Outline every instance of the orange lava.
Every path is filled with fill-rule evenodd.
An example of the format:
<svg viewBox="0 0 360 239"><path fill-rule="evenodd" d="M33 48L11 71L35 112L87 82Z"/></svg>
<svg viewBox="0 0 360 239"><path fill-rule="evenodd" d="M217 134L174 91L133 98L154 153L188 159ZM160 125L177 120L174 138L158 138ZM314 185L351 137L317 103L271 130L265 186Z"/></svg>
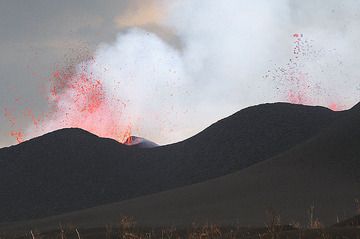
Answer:
<svg viewBox="0 0 360 239"><path fill-rule="evenodd" d="M345 110L348 108L344 105L341 105L337 103L333 102L334 103L330 103L328 106L328 108L334 111L340 111Z"/></svg>
<svg viewBox="0 0 360 239"><path fill-rule="evenodd" d="M5 108L4 111L4 115L6 119L10 122L12 127L14 127L16 124L16 119L13 114L12 114L8 108Z"/></svg>
<svg viewBox="0 0 360 239"><path fill-rule="evenodd" d="M123 118L123 111L126 105L121 103L121 101L113 96L106 93L100 79L96 79L92 73L87 70L87 65L83 65L75 74L69 70L57 70L52 75L46 98L49 106L49 111L39 116L35 115L31 109L27 108L23 111L23 116L31 122L31 126L25 130L18 130L15 116L7 109L4 110L4 114L11 124L16 130L11 131L10 135L16 139L19 144L27 139L41 135L62 128L80 128L102 137L111 138L123 143L127 143L131 134L132 125ZM90 62L86 64L92 64L95 62Z"/></svg>
<svg viewBox="0 0 360 239"><path fill-rule="evenodd" d="M16 137L15 138L18 143L22 143L24 140L24 136L22 132L15 131L11 131L10 134L12 137Z"/></svg>
<svg viewBox="0 0 360 239"><path fill-rule="evenodd" d="M327 98L332 94L326 92L326 89L322 87L322 82L316 82L306 71L306 65L308 61L314 61L319 54L318 50L314 48L311 39L307 39L302 33L294 33L292 36L293 42L292 55L287 63L281 66L277 66L272 70L268 70L268 71L264 78L271 79L276 82L276 88L286 101L293 104L316 105L325 105L332 110L337 111L346 109L346 105L340 105L340 102L335 103L336 99L340 98L338 97Z"/></svg>
<svg viewBox="0 0 360 239"><path fill-rule="evenodd" d="M330 109L334 111L338 110L338 107L336 103L332 103L329 105L329 109Z"/></svg>

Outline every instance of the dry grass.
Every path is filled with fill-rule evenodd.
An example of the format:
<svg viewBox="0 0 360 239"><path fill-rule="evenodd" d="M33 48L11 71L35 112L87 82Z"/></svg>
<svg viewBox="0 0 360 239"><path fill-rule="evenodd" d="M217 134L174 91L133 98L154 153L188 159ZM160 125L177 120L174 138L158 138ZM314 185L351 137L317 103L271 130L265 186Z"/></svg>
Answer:
<svg viewBox="0 0 360 239"><path fill-rule="evenodd" d="M280 224L280 218L277 214L273 213L269 215L269 221L264 228L224 227L212 224L198 225L194 225L186 229L178 229L174 227L162 228L141 228L136 226L135 220L129 217L122 218L117 226L109 225L102 228L81 229L71 226L60 226L57 230L41 233L35 230L30 231L24 235L18 236L9 235L5 236L0 236L0 239L103 239L192 239L280 239L347 239L352 238L360 239L360 228L354 228L332 229L328 228L316 229L295 228L290 226L285 226Z"/></svg>
<svg viewBox="0 0 360 239"><path fill-rule="evenodd" d="M315 216L315 207L311 206L308 211L309 221L305 228L301 228L299 223L292 225L282 225L280 215L273 210L267 212L268 218L264 228L247 227L233 226L223 227L213 224L205 224L201 225L193 223L191 227L179 229L175 227L159 228L147 228L137 227L135 219L131 217L121 217L118 223L113 225L107 225L102 228L79 228L73 225L65 225L59 224L58 229L46 232L40 232L36 230L31 230L27 233L20 235L10 234L2 235L0 231L0 239L103 239L196 239L348 239L352 238L356 239L360 239L360 227L329 228L325 228Z"/></svg>

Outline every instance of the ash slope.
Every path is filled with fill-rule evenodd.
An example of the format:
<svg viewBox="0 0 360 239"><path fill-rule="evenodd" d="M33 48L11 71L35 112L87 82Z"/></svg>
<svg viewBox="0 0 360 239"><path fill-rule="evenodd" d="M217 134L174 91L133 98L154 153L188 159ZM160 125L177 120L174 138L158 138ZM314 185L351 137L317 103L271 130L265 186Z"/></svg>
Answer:
<svg viewBox="0 0 360 239"><path fill-rule="evenodd" d="M1 191L0 218L1 222L38 218L82 209L133 198L200 182L232 173L280 154L314 137L344 114L340 112L333 112L325 108L277 103L256 106L247 108L214 124L197 135L184 141L171 145L149 149L143 149L119 144L112 140L101 138L79 129L66 129L54 132L13 147L0 149L0 185Z"/></svg>
<svg viewBox="0 0 360 239"><path fill-rule="evenodd" d="M112 204L44 219L4 226L2 230L16 231L29 230L35 227L42 230L53 230L59 223L76 225L82 228L89 228L102 227L106 224L117 223L122 215L131 215L135 217L139 226L191 226L191 222L204 223L216 223L224 225L232 225L238 223L242 225L263 226L266 219L265 211L271 208L277 211L281 215L282 223L300 222L303 226L308 220L308 210L310 206L315 205L315 218L319 218L322 223L329 225L335 222L337 218L342 219L356 213L354 205L354 199L359 198L360 178L360 129L358 125L360 121L360 104L351 110L344 113L340 119L334 122L321 132L309 140L300 144L277 156L234 173L204 182L155 194L141 197ZM335 226L350 225L357 223L358 217Z"/></svg>
<svg viewBox="0 0 360 239"><path fill-rule="evenodd" d="M325 130L311 139L275 157L229 175L197 184L165 192L94 209L84 212L89 219L88 224L96 223L96 216L104 219L109 218L116 219L115 214L111 214L109 209L121 215L131 215L137 218L139 224L148 225L167 225L188 226L194 221L202 223L215 223L228 225L238 223L242 225L262 226L266 220L266 210L273 209L280 214L283 223L299 222L303 225L308 222L308 210L313 204L315 208L315 217L327 226L336 222L337 218L343 219L356 213L354 200L360 198L360 130L359 126L360 118L360 103L351 110L345 113L338 121L333 123Z"/></svg>

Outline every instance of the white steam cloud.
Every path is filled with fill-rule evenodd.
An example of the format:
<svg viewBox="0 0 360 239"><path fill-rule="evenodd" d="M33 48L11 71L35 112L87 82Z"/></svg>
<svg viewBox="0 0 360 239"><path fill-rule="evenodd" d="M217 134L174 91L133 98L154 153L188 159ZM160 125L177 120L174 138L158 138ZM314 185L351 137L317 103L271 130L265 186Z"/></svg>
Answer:
<svg viewBox="0 0 360 239"><path fill-rule="evenodd" d="M174 0L153 2L161 11L157 14L153 5L148 26L145 19L138 20L135 15L131 20L140 24L133 28L126 22L126 28L120 32L115 42L101 45L96 52L94 63L90 63L88 70L97 76L111 95L115 94L126 105L120 120L129 121L134 126L133 133L162 144L175 142L191 136L212 123L247 106L267 102L288 101L288 91L300 91L307 99L303 103L328 106L334 103L341 107L348 108L360 100L359 88L360 84L360 2L355 0L335 1L327 1L255 0L251 1L239 0ZM294 56L294 33L303 34L299 59ZM295 75L294 71L302 74L306 83L294 84L299 80L288 79Z"/></svg>

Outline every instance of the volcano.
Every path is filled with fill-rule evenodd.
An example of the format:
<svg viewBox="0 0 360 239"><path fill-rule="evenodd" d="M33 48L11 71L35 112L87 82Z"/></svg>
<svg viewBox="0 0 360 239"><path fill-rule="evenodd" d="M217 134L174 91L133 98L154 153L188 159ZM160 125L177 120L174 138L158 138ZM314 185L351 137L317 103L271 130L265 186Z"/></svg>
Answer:
<svg viewBox="0 0 360 239"><path fill-rule="evenodd" d="M118 215L122 212L138 216L141 223L164 223L169 215L176 225L191 221L192 217L203 218L218 218L222 223L236 221L234 214L228 212L244 213L249 222L256 224L263 223L263 213L266 207L273 204L283 210L293 207L299 209L291 211L290 216L305 210L304 205L310 204L312 196L322 205L331 205L335 208L350 208L344 203L353 200L358 182L357 164L359 137L357 126L359 119L359 105L348 111L335 112L326 108L280 103L275 103L246 108L229 117L217 122L198 134L179 143L151 148L131 147L121 144L114 140L102 138L79 129L65 129L53 132L18 145L0 150L0 188L3 193L0 208L0 221L5 222L41 218L107 204L121 202L115 207L109 206L104 212L94 211L104 216L106 212L112 211ZM329 185L350 198L344 200L330 199L320 196L329 194L330 188L324 185ZM334 210L325 215L327 222L332 220ZM251 213L256 206L258 211Z"/></svg>

